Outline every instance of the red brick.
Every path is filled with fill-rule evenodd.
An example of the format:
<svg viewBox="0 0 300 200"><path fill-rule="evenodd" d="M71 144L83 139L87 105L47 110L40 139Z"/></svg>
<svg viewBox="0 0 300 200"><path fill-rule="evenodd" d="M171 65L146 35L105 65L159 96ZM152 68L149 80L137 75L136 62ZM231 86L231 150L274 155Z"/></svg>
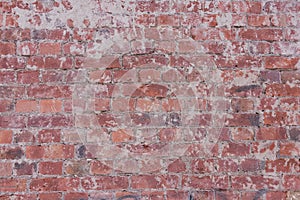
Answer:
<svg viewBox="0 0 300 200"><path fill-rule="evenodd" d="M262 176L264 175L258 176L233 176L232 179L232 187L233 189L244 190L252 190L250 189L258 190L266 188L275 190L278 189L279 189L279 184L280 180L278 177L266 176Z"/></svg>
<svg viewBox="0 0 300 200"><path fill-rule="evenodd" d="M40 56L33 56L29 57L29 58L27 62L27 66L30 68L35 69L41 68L40 69L44 67L45 63L44 58Z"/></svg>
<svg viewBox="0 0 300 200"><path fill-rule="evenodd" d="M65 54L78 55L83 55L84 53L84 48L83 44L77 43L67 43L69 44L65 44L63 47L64 52Z"/></svg>
<svg viewBox="0 0 300 200"><path fill-rule="evenodd" d="M267 160L265 165L266 167L266 172L274 172L278 173L281 172L285 173L294 172L299 172L300 170L299 160L295 159L278 159L274 160Z"/></svg>
<svg viewBox="0 0 300 200"><path fill-rule="evenodd" d="M232 139L237 141L242 140L253 140L254 138L254 130L250 128L246 128L238 127L240 128L236 128L231 131Z"/></svg>
<svg viewBox="0 0 300 200"><path fill-rule="evenodd" d="M65 194L65 198L63 199L68 200L80 200L78 199L83 200L88 200L88 193L78 192L71 192L73 193L69 193Z"/></svg>
<svg viewBox="0 0 300 200"><path fill-rule="evenodd" d="M216 191L215 196L216 196L216 200L223 200L224 198L231 199L239 199L240 194L238 192L232 191Z"/></svg>
<svg viewBox="0 0 300 200"><path fill-rule="evenodd" d="M16 104L16 112L33 112L38 110L38 103L34 100L18 100Z"/></svg>
<svg viewBox="0 0 300 200"><path fill-rule="evenodd" d="M168 171L171 172L177 173L181 173L186 171L186 165L182 160L178 159L177 159L173 161L168 165Z"/></svg>
<svg viewBox="0 0 300 200"><path fill-rule="evenodd" d="M241 160L240 165L240 169L244 172L251 172L258 171L263 169L262 164L262 162L260 160L256 159L243 159L245 160Z"/></svg>
<svg viewBox="0 0 300 200"><path fill-rule="evenodd" d="M266 200L278 200L287 199L287 192L281 191L271 191L267 192L266 196Z"/></svg>
<svg viewBox="0 0 300 200"><path fill-rule="evenodd" d="M256 142L252 143L252 151L254 155L263 157L264 158L272 158L276 156L277 152L276 146L275 142L271 141L273 142L267 141L263 141L265 142Z"/></svg>
<svg viewBox="0 0 300 200"><path fill-rule="evenodd" d="M286 125L294 125L296 123L296 119L293 118L289 116L290 115L286 112L276 111L272 112L264 112L264 124L267 125L281 125L279 126Z"/></svg>
<svg viewBox="0 0 300 200"><path fill-rule="evenodd" d="M4 176L7 177L12 175L12 163L8 162L1 162L0 165L0 176Z"/></svg>
<svg viewBox="0 0 300 200"><path fill-rule="evenodd" d="M300 87L297 87L297 85L293 86L287 85L289 84L283 84L275 83L273 84L267 85L265 92L267 96L276 96L274 97L281 96L286 96L299 97L300 95Z"/></svg>
<svg viewBox="0 0 300 200"><path fill-rule="evenodd" d="M293 98L284 98L280 99L279 108L279 110L284 111L292 111L297 110L299 105L298 104L298 98L297 98L291 97Z"/></svg>
<svg viewBox="0 0 300 200"><path fill-rule="evenodd" d="M62 110L62 104L61 100L41 100L40 103L40 112L45 113L61 112Z"/></svg>
<svg viewBox="0 0 300 200"><path fill-rule="evenodd" d="M251 15L247 16L248 21L248 25L257 27L270 26L271 24L270 20L270 16L266 15Z"/></svg>
<svg viewBox="0 0 300 200"><path fill-rule="evenodd" d="M61 136L61 131L56 129L44 129L38 132L38 142L43 143L49 143L56 142L60 142Z"/></svg>
<svg viewBox="0 0 300 200"><path fill-rule="evenodd" d="M56 144L52 144L54 145L42 146L27 146L26 149L26 157L30 159L38 159L45 158L54 159L58 159L73 158L74 156L74 146L72 145Z"/></svg>
<svg viewBox="0 0 300 200"><path fill-rule="evenodd" d="M38 51L38 45L37 43L29 42L20 42L19 44L18 42L17 53L17 54L25 56L36 55Z"/></svg>
<svg viewBox="0 0 300 200"><path fill-rule="evenodd" d="M111 134L111 138L114 143L118 143L131 141L135 139L134 138L132 135L133 133L129 130L120 129L116 131L113 131Z"/></svg>
<svg viewBox="0 0 300 200"><path fill-rule="evenodd" d="M254 106L254 102L252 100L248 99L232 99L231 104L231 106L234 112L245 112L253 110Z"/></svg>
<svg viewBox="0 0 300 200"><path fill-rule="evenodd" d="M44 68L47 69L71 69L73 65L73 63L72 58L68 57L46 57L45 59Z"/></svg>
<svg viewBox="0 0 300 200"><path fill-rule="evenodd" d="M293 6L295 5L290 3L292 2L284 2L286 1L282 2L276 2L268 1L270 2L266 2L264 6L264 11L268 13L273 13L282 12L287 11L285 12L294 11L294 9L297 9Z"/></svg>
<svg viewBox="0 0 300 200"><path fill-rule="evenodd" d="M3 128L24 128L26 127L26 123L27 119L25 116L13 115L3 115L5 116L0 116L0 127Z"/></svg>
<svg viewBox="0 0 300 200"><path fill-rule="evenodd" d="M38 83L39 81L39 71L21 71L17 73L17 79L19 83L26 84Z"/></svg>
<svg viewBox="0 0 300 200"><path fill-rule="evenodd" d="M40 46L40 54L45 55L60 55L61 53L61 44L59 43L41 43Z"/></svg>
<svg viewBox="0 0 300 200"><path fill-rule="evenodd" d="M299 156L300 154L300 147L299 143L295 142L282 142L281 144L280 142L280 147L279 154L283 156Z"/></svg>
<svg viewBox="0 0 300 200"><path fill-rule="evenodd" d="M282 140L287 139L287 133L285 128L281 127L261 127L257 133L256 135L256 139L261 140Z"/></svg>
<svg viewBox="0 0 300 200"><path fill-rule="evenodd" d="M167 195L166 195L168 200L186 199L188 199L190 196L189 192L185 191L173 190L169 190L167 191Z"/></svg>
<svg viewBox="0 0 300 200"><path fill-rule="evenodd" d="M202 19L202 23L210 27L216 27L218 24L217 19L217 15L215 14L205 14Z"/></svg>
<svg viewBox="0 0 300 200"><path fill-rule="evenodd" d="M11 84L15 82L15 73L12 71L2 71L4 72L0 72L0 83L5 84Z"/></svg>
<svg viewBox="0 0 300 200"><path fill-rule="evenodd" d="M16 48L14 43L4 42L0 42L0 54L3 55L15 55L16 53Z"/></svg>
<svg viewBox="0 0 300 200"><path fill-rule="evenodd" d="M157 24L159 25L166 26L179 26L179 16L175 15L162 15L158 16L156 20L157 20Z"/></svg>
<svg viewBox="0 0 300 200"><path fill-rule="evenodd" d="M33 175L36 171L36 165L35 163L31 163L24 162L20 163L15 163L14 168L16 172L16 173L18 176L25 175Z"/></svg>
<svg viewBox="0 0 300 200"><path fill-rule="evenodd" d="M87 175L89 171L89 165L87 161L83 160L72 160L68 162L65 162L65 166L64 168L65 174L79 176Z"/></svg>
<svg viewBox="0 0 300 200"><path fill-rule="evenodd" d="M90 72L89 77L89 78L92 82L103 83L107 83L111 82L112 78L112 74L111 71L107 70L98 70Z"/></svg>
<svg viewBox="0 0 300 200"><path fill-rule="evenodd" d="M278 55L282 55L282 57L280 57L282 60L287 59L292 59L294 58L286 57L284 56L292 56L297 55L300 50L299 44L298 46L297 43L293 43L284 41L282 42L278 42L274 43L272 49L273 47L273 54Z"/></svg>
<svg viewBox="0 0 300 200"><path fill-rule="evenodd" d="M8 28L0 31L1 39L6 40L13 41L18 40L22 41L25 40L29 40L30 38L30 29L11 28Z"/></svg>
<svg viewBox="0 0 300 200"><path fill-rule="evenodd" d="M229 126L259 126L259 115L257 114L232 114L232 115L229 119L229 117L225 120L225 124Z"/></svg>
<svg viewBox="0 0 300 200"><path fill-rule="evenodd" d="M14 197L13 198L16 200L30 200L38 198L37 197L37 195L35 194L16 194L12 196Z"/></svg>
<svg viewBox="0 0 300 200"><path fill-rule="evenodd" d="M226 158L228 159L222 159L216 160L216 171L219 172L237 172L239 167L238 162L236 160L230 159Z"/></svg>
<svg viewBox="0 0 300 200"><path fill-rule="evenodd" d="M39 193L39 199L42 200L47 200L51 199L56 200L60 200L62 198L62 194L60 193L54 192L56 193Z"/></svg>
<svg viewBox="0 0 300 200"><path fill-rule="evenodd" d="M243 56L237 55L239 56L233 56L229 58L228 57L218 56L215 61L215 62L218 67L231 68L239 68L239 69L261 66L261 58L253 56Z"/></svg>
<svg viewBox="0 0 300 200"><path fill-rule="evenodd" d="M222 152L222 156L245 156L249 154L250 152L250 145L249 145L242 143L229 143L225 145L223 150Z"/></svg>
<svg viewBox="0 0 300 200"><path fill-rule="evenodd" d="M7 144L12 143L12 137L13 135L11 130L0 130L0 144Z"/></svg>
<svg viewBox="0 0 300 200"><path fill-rule="evenodd" d="M287 70L292 69L296 69L299 59L299 58L280 57L278 57L272 56L270 57L265 57L265 68L268 69L283 69Z"/></svg>
<svg viewBox="0 0 300 200"><path fill-rule="evenodd" d="M91 172L96 175L102 174L102 175L106 174L110 174L112 172L112 168L102 162L98 161L93 161L91 164Z"/></svg>
<svg viewBox="0 0 300 200"><path fill-rule="evenodd" d="M269 54L271 51L271 43L264 41L254 41L256 42L251 42L249 45L249 49L250 53L255 54Z"/></svg>
<svg viewBox="0 0 300 200"><path fill-rule="evenodd" d="M47 30L47 39L52 40L68 40L70 37L70 32L67 30L61 28L59 29Z"/></svg>
<svg viewBox="0 0 300 200"><path fill-rule="evenodd" d="M62 174L62 170L63 164L62 162L41 162L40 161L38 170L40 174L49 175L60 175Z"/></svg>
<svg viewBox="0 0 300 200"><path fill-rule="evenodd" d="M14 179L2 178L4 179L0 179L0 191L3 192L9 192L13 193L18 192L25 192L26 190L26 182L28 182L24 179Z"/></svg>
<svg viewBox="0 0 300 200"><path fill-rule="evenodd" d="M41 74L42 75L41 82L48 83L48 82L51 83L56 83L63 82L63 81L65 74L66 73L56 70L58 71L52 70L54 71L48 70L46 71L42 71Z"/></svg>
<svg viewBox="0 0 300 200"><path fill-rule="evenodd" d="M74 30L73 37L75 40L82 41L88 41L92 40L94 35L96 31L94 28L89 28L81 29L75 28Z"/></svg>
<svg viewBox="0 0 300 200"><path fill-rule="evenodd" d="M6 20L4 21L6 21L5 25L8 27L18 27L17 17L14 15L7 14L6 16Z"/></svg>
<svg viewBox="0 0 300 200"><path fill-rule="evenodd" d="M197 47L196 43L194 41L190 41L186 40L188 41L179 41L178 48L179 53L190 53L194 52L198 50Z"/></svg>
<svg viewBox="0 0 300 200"><path fill-rule="evenodd" d="M300 189L300 176L298 175L284 175L283 178L283 188L288 191L299 191Z"/></svg>
<svg viewBox="0 0 300 200"><path fill-rule="evenodd" d="M196 159L192 161L191 165L191 169L193 173L210 173L215 171L214 166L214 160L210 159Z"/></svg>
<svg viewBox="0 0 300 200"><path fill-rule="evenodd" d="M80 182L78 178L57 178L53 177L55 178L35 178L31 180L30 186L30 190L33 191L71 191L78 190L79 188L79 184Z"/></svg>
<svg viewBox="0 0 300 200"><path fill-rule="evenodd" d="M122 176L100 176L102 177L97 177L93 178L94 180L94 181L90 178L86 178L82 179L81 183L83 188L86 190L126 190L129 186L129 184L128 177Z"/></svg>
<svg viewBox="0 0 300 200"><path fill-rule="evenodd" d="M35 142L35 137L33 133L27 130L21 130L19 131L14 134L14 142L17 143L30 143Z"/></svg>
<svg viewBox="0 0 300 200"><path fill-rule="evenodd" d="M217 12L215 11L219 10L223 13L226 13L231 11L231 2L224 1L218 2L204 1L203 6L202 4L202 9L200 9L206 12Z"/></svg>
<svg viewBox="0 0 300 200"><path fill-rule="evenodd" d="M239 37L243 40L257 40L274 41L278 41L283 39L283 31L280 29L257 29L259 30L253 29L244 29L239 32Z"/></svg>
<svg viewBox="0 0 300 200"><path fill-rule="evenodd" d="M12 111L13 109L13 105L11 100L0 100L0 112L5 112Z"/></svg>
<svg viewBox="0 0 300 200"><path fill-rule="evenodd" d="M289 41L299 41L300 39L299 29L286 29L285 32L285 39Z"/></svg>
<svg viewBox="0 0 300 200"><path fill-rule="evenodd" d="M262 4L261 2L251 1L233 1L232 4L233 12L240 13L253 13L257 14L261 13L262 9Z"/></svg>
<svg viewBox="0 0 300 200"><path fill-rule="evenodd" d="M199 188L207 190L214 189L212 188L228 189L229 187L229 180L228 176L195 176L187 177L189 176L184 176L182 182L183 186L187 188Z"/></svg>
<svg viewBox="0 0 300 200"><path fill-rule="evenodd" d="M152 175L140 175L136 176L132 176L131 179L131 187L137 189L153 189L166 188L170 189L173 188L173 189L177 187L179 183L179 179L178 176L172 175L158 175L160 176Z"/></svg>
<svg viewBox="0 0 300 200"><path fill-rule="evenodd" d="M8 57L1 57L0 60L0 69L21 69L25 68L25 64L26 62L25 58Z"/></svg>
<svg viewBox="0 0 300 200"><path fill-rule="evenodd" d="M280 75L281 75L281 79L282 83L293 82L298 82L296 83L300 82L300 73L296 71L282 71Z"/></svg>
<svg viewBox="0 0 300 200"><path fill-rule="evenodd" d="M71 97L71 91L69 86L55 85L56 86L40 85L37 85L33 86L29 86L27 92L29 97L44 98L56 98Z"/></svg>
<svg viewBox="0 0 300 200"><path fill-rule="evenodd" d="M134 68L138 67L142 68L145 65L151 64L160 65L167 65L169 60L168 58L163 55L157 55L153 54L155 55L147 55L129 56L124 56L123 61L123 66L126 68Z"/></svg>
<svg viewBox="0 0 300 200"><path fill-rule="evenodd" d="M155 15L147 14L140 14L142 15L137 15L135 20L137 24L141 25L150 26L154 26L155 24Z"/></svg>
<svg viewBox="0 0 300 200"><path fill-rule="evenodd" d="M142 200L143 198L146 199L151 199L156 200L163 199L164 197L164 192L158 191L143 191L141 195ZM133 196L135 196L134 194Z"/></svg>

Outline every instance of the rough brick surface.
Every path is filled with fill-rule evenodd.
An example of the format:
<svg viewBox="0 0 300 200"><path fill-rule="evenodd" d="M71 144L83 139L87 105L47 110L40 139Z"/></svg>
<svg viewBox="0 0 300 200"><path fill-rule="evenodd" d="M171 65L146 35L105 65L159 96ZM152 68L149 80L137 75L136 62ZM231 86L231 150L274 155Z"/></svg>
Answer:
<svg viewBox="0 0 300 200"><path fill-rule="evenodd" d="M100 0L1 0L0 8L0 199L11 200L23 199L108 200L138 199L145 200L223 200L227 199L254 200L300 200L300 194L300 44L300 2L296 0L258 0L254 1L242 0Z"/></svg>

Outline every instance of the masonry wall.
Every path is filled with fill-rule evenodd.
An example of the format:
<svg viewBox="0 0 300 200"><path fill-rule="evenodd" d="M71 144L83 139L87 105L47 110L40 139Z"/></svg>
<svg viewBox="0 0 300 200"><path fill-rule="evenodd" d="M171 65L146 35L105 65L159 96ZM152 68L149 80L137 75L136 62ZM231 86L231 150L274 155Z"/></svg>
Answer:
<svg viewBox="0 0 300 200"><path fill-rule="evenodd" d="M299 112L300 80L299 63L300 43L300 2L296 0L282 1L257 0L253 1L235 0L211 1L167 0L146 1L122 0L1 0L0 8L0 199L33 199L98 200L102 199L213 200L237 199L244 200L300 200L300 117Z"/></svg>

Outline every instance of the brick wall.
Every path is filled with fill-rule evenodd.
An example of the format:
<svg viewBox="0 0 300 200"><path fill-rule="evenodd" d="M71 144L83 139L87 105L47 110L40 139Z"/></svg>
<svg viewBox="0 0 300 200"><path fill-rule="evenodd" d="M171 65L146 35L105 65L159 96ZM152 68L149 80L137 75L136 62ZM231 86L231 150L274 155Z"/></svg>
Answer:
<svg viewBox="0 0 300 200"><path fill-rule="evenodd" d="M300 116L299 111L300 81L299 63L300 43L300 2L296 0L284 1L257 0L253 1L235 0L207 1L173 0L140 1L130 0L1 0L0 5L0 172L0 199L38 199L93 200L108 199L226 200L232 199L249 200L300 200Z"/></svg>

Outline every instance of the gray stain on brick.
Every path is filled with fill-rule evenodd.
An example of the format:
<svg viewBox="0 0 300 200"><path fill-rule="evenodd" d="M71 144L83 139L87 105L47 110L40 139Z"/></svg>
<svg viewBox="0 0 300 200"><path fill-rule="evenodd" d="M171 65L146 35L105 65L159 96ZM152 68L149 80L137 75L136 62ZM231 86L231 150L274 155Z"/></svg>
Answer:
<svg viewBox="0 0 300 200"><path fill-rule="evenodd" d="M235 91L236 92L243 92L248 91L254 89L256 89L260 87L259 85L247 85L245 86L241 86L236 88Z"/></svg>
<svg viewBox="0 0 300 200"><path fill-rule="evenodd" d="M294 128L290 130L290 139L296 141L300 141L300 129Z"/></svg>

